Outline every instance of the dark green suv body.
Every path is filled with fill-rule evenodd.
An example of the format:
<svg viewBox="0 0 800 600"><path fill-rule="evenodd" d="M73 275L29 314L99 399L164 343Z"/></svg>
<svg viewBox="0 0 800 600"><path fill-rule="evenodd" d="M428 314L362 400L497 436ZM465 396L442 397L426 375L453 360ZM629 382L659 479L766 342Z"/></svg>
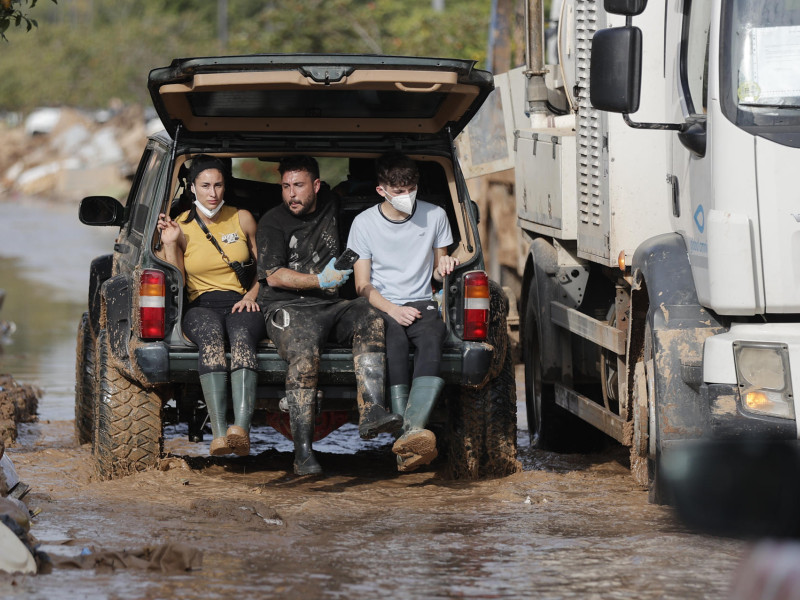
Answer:
<svg viewBox="0 0 800 600"><path fill-rule="evenodd" d="M165 131L149 138L125 205L109 197L88 197L81 202L80 217L85 224L120 227L112 253L95 259L91 267L88 309L80 324L77 353L76 430L82 444L91 441L99 475L104 478L154 465L161 456L164 420L188 421L190 437L198 438L205 414L198 383L196 347L182 334L180 320L185 300L181 272L155 255L159 242L156 225L159 212L177 213L185 199L185 163L202 152L231 160L234 175L225 201L251 211L257 219L281 200L279 186L268 181L278 159L288 154L309 154L319 159L325 179L336 173L343 182L328 181L341 196L341 222L349 224L358 212L379 202L374 186L360 186L354 173L386 150L403 150L421 166L420 197L445 208L455 238L449 252L461 260L457 269L444 283L442 314L449 331L440 372L447 385L430 422L439 429L440 449L451 477L473 477L504 474L516 470L516 408L514 379L506 329L507 301L500 288L486 279L474 204L469 200L452 142L493 89L491 74L474 69L473 61L381 56L319 55L260 55L236 57L182 59L150 73L148 86ZM322 412L357 417L351 349L330 347L322 356L319 379ZM259 382L256 416L278 427L286 366L269 340L263 340L258 350Z"/></svg>

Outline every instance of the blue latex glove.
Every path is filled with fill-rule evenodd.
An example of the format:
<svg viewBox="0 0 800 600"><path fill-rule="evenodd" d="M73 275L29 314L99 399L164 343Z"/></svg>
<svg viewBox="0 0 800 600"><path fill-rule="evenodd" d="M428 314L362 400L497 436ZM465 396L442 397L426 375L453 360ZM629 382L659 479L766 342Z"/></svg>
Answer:
<svg viewBox="0 0 800 600"><path fill-rule="evenodd" d="M336 258L331 258L330 262L328 263L323 271L317 275L319 285L321 289L329 289L336 288L344 284L352 273L352 269L342 270L338 270L333 267Z"/></svg>

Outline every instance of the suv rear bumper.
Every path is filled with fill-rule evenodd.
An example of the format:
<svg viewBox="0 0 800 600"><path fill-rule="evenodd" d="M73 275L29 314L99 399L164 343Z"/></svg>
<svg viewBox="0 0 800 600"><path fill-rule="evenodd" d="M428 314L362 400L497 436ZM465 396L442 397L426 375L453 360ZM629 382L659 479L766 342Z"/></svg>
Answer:
<svg viewBox="0 0 800 600"><path fill-rule="evenodd" d="M194 346L171 347L164 341L137 344L133 350L135 363L151 385L170 383L197 383L198 352ZM447 384L481 386L488 376L494 349L491 344L480 342L463 342L455 347L444 347L439 374ZM319 383L330 385L355 385L352 355L349 349L329 349L320 356ZM279 357L273 345L262 344L257 354L259 383L284 384L288 364Z"/></svg>

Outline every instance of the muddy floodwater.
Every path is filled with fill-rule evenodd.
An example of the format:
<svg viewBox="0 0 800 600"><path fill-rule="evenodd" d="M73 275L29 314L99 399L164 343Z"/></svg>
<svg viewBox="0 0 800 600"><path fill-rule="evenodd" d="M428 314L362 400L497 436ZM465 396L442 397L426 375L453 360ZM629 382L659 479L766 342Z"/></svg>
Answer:
<svg viewBox="0 0 800 600"><path fill-rule="evenodd" d="M189 443L183 430L168 429L163 468L111 482L93 481L90 448L76 444L73 434L74 347L78 322L86 301L89 261L111 248L115 231L79 225L76 206L60 207L34 202L0 204L0 285L8 294L0 316L18 324L11 343L0 347L0 371L43 388L39 423L21 426L19 442L7 451L23 480L32 487L27 504L39 510L31 529L44 551L54 556L129 550L177 542L203 549L202 569L175 575L135 569L105 570L56 569L49 576L0 576L0 598L53 599L338 598L571 598L590 599L723 598L747 547L743 542L692 533L678 522L669 508L651 505L629 476L625 450L618 447L592 456L558 455L529 448L518 369L519 455L524 471L503 479L472 482L443 479L435 462L427 471L398 475L388 435L366 443L358 439L356 427L346 426L316 445L325 477L299 478L292 475L292 444L268 428L256 428L252 457L206 459L208 443Z"/></svg>

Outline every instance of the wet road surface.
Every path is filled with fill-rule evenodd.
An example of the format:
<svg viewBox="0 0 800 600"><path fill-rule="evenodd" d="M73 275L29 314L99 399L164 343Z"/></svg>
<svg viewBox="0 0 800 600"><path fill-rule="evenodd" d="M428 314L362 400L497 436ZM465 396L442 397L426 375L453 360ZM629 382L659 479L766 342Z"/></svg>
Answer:
<svg viewBox="0 0 800 600"><path fill-rule="evenodd" d="M269 428L258 428L253 457L207 459L207 443L190 444L181 430L169 430L163 471L141 473L113 482L93 482L89 446L77 446L73 434L74 338L85 298L89 259L110 248L109 231L78 225L74 206L48 220L39 209L0 204L0 239L17 241L0 246L0 285L9 293L0 317L16 321L19 330L0 355L0 371L45 388L40 407L40 423L20 426L20 442L8 451L22 479L33 487L27 502L42 512L33 520L33 532L47 553L64 556L180 542L204 549L203 569L176 576L132 569L112 571L57 569L50 575L28 577L0 575L0 597L46 599L75 598L591 598L721 598L727 596L728 585L746 548L742 542L692 533L677 522L670 508L648 505L646 492L636 487L627 470L626 450L616 447L592 456L560 455L530 449L520 404L520 457L525 471L503 479L474 482L448 481L437 472L437 462L424 472L397 474L389 435L364 443L350 425L315 445L326 476L299 479L291 474L291 444ZM27 228L47 229L66 246L67 261L35 248L22 257L18 244L38 233Z"/></svg>

